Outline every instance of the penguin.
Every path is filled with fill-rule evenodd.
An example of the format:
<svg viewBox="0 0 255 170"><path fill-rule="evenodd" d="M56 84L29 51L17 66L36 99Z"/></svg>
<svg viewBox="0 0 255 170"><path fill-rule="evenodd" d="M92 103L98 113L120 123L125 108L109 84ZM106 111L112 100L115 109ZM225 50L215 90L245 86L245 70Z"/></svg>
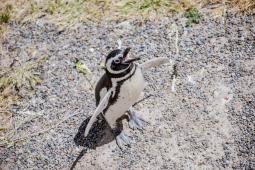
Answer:
<svg viewBox="0 0 255 170"><path fill-rule="evenodd" d="M97 138L98 132L104 130L100 128L106 128L105 121L111 128L117 144L122 151L123 146L130 145L131 141L130 137L125 134L120 126L121 117L127 113L129 120L128 124L131 129L142 129L145 121L141 118L137 116L133 108L135 105L144 99L137 101L144 89L147 84L145 81L143 76L144 72L153 67L169 62L169 59L165 57L160 57L152 59L141 64L137 64L136 61L140 60L140 57L130 58L129 55L131 48L127 48L123 51L121 48L121 44L119 47L108 54L105 61L105 72L99 80L96 85L95 91L96 105L97 107L94 113L90 119L86 119L84 123L85 127L85 131L81 130L84 134L85 140L83 146L85 146L81 151L75 160L72 164L70 170L74 169L77 163L87 151L90 148L95 148L96 146L90 140L86 140L87 137L91 138L93 142ZM80 135L79 131L75 138L78 145ZM92 128L93 127L101 127L99 128ZM90 135L87 134L91 131ZM80 128L83 129L83 126Z"/></svg>
<svg viewBox="0 0 255 170"><path fill-rule="evenodd" d="M143 72L151 67L152 67L168 62L168 58L159 58L150 60L140 65L135 62L141 59L139 57L131 58L129 55L131 48L126 48L124 51L118 48L110 52L107 56L105 62L105 72L102 76L97 83L95 90L96 104L97 107L94 113L90 119L86 127L84 136L87 136L93 124L97 119L100 114L102 115L108 124L111 128L113 134L116 140L117 145L121 148L127 145L131 145L131 138L125 134L119 126L119 122L121 117L127 113L129 118L129 127L133 129L142 129L145 121L137 116L132 106L137 102L144 89L147 84L144 79Z"/></svg>

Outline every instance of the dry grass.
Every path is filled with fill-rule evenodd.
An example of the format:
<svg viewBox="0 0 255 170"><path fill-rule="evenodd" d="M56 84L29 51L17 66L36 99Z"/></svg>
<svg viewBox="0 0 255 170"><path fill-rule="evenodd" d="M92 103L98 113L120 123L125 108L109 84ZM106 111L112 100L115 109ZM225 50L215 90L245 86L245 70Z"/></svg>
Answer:
<svg viewBox="0 0 255 170"><path fill-rule="evenodd" d="M236 9L237 10L241 11L242 12L248 12L255 13L255 1L253 0L233 0L232 4L231 2L232 7Z"/></svg>
<svg viewBox="0 0 255 170"><path fill-rule="evenodd" d="M142 20L153 18L159 18L162 16L167 16L173 12L183 13L188 9L192 7L198 8L203 7L210 5L216 5L216 9L222 9L228 6L228 9L232 9L238 12L244 12L255 13L255 0L224 0L226 1L218 0L149 0L143 0L139 1L133 0L3 0L3 2L0 6L1 11L8 5L13 7L11 18L15 19L16 21L25 20L30 20L44 15L47 20L52 22L58 25L69 26L82 20L97 20L95 21L108 20L122 19L129 18L138 18Z"/></svg>
<svg viewBox="0 0 255 170"><path fill-rule="evenodd" d="M28 61L25 63L19 63L15 60L11 65L10 67L1 67L0 70L0 86L1 98L0 99L4 98L5 98L11 95L16 95L14 94L19 93L22 88L30 89L34 88L36 84L40 82L39 73L36 73L35 70L37 68L48 58L44 57L43 57L35 61ZM0 100L0 106L2 106L1 103L2 100Z"/></svg>
<svg viewBox="0 0 255 170"><path fill-rule="evenodd" d="M181 0L177 1L173 0L143 0L139 1L133 0L86 0L88 1L80 0L56 0L55 2L49 1L38 2L31 4L32 9L31 12L33 14L38 15L38 13L48 13L47 18L55 23L66 23L70 24L75 23L78 21L86 19L99 21L104 20L110 20L132 18L138 18L143 20L152 18L156 18L164 16L168 16L174 12L183 12L188 9L198 4L194 1L186 0Z"/></svg>
<svg viewBox="0 0 255 170"><path fill-rule="evenodd" d="M6 135L12 127L12 114L9 110L10 106L18 101L22 96L26 95L33 94L33 90L36 84L40 83L41 79L39 78L40 74L36 72L38 68L48 57L43 57L33 61L28 61L24 63L18 63L17 61L13 62L10 67L0 67L0 123L0 145L9 146L12 141Z"/></svg>
<svg viewBox="0 0 255 170"><path fill-rule="evenodd" d="M209 4L224 4L224 3L229 6L230 10L231 8L235 11L238 12L253 13L254 15L255 11L255 1L253 0L202 0L198 1L198 2L204 5Z"/></svg>

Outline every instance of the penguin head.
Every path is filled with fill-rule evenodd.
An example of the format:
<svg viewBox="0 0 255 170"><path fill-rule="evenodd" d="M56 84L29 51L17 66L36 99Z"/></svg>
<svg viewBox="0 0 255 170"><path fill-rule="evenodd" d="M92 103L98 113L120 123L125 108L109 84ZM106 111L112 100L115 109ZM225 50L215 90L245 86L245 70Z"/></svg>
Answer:
<svg viewBox="0 0 255 170"><path fill-rule="evenodd" d="M105 66L107 71L111 73L112 74L119 74L126 71L128 69L133 65L133 62L138 60L141 58L131 58L129 57L129 53L131 48L126 48L124 51L120 49L117 49L110 52L106 58Z"/></svg>

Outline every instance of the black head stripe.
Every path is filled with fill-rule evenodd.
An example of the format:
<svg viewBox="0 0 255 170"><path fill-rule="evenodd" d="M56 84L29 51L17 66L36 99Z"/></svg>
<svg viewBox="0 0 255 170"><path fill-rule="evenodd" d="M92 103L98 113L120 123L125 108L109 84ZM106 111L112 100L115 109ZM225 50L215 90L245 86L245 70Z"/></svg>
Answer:
<svg viewBox="0 0 255 170"><path fill-rule="evenodd" d="M123 77L128 74L129 74L132 69L133 69L134 65L135 64L131 64L129 68L126 70L118 74L114 74L110 73L107 69L106 72L110 78L118 78Z"/></svg>
<svg viewBox="0 0 255 170"><path fill-rule="evenodd" d="M121 54L122 51L120 49L116 49L116 50L111 51L106 58L106 63L107 61L107 60L116 56L120 54Z"/></svg>

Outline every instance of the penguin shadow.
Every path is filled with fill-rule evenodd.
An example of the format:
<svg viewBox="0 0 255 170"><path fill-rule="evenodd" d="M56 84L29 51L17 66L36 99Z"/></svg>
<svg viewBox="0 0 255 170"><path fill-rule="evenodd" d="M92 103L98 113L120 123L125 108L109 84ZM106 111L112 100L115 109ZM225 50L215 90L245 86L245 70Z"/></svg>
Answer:
<svg viewBox="0 0 255 170"><path fill-rule="evenodd" d="M101 146L109 143L115 140L115 136L114 136L110 127L104 118L100 115L97 120L98 121L94 122L90 130L88 135L85 138L85 135L84 135L86 127L91 117L91 116L82 122L79 128L77 133L74 138L74 143L75 141L76 146L82 146L90 149L94 149ZM123 127L122 120L127 117L121 117L117 124L119 129L123 130Z"/></svg>

